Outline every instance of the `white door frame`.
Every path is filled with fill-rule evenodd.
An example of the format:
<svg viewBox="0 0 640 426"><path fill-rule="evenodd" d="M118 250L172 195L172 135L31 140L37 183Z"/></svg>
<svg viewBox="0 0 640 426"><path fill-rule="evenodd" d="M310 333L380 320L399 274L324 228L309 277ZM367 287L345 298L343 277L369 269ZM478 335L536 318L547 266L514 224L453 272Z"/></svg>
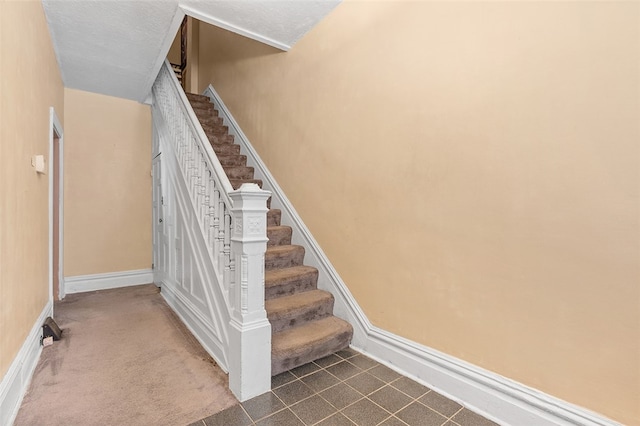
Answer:
<svg viewBox="0 0 640 426"><path fill-rule="evenodd" d="M64 225L63 214L64 188L63 181L64 170L63 163L63 131L62 126L53 107L50 107L49 146L49 248L49 301L53 302L54 297L53 292L53 287L54 279L53 274L54 268L53 261L53 251L54 243L53 239L54 203L53 195L54 189L54 174L57 173L59 189L58 212L58 237L58 263L59 299L63 299L65 295L64 287L63 258L64 238L63 223ZM54 144L58 138L58 153L59 157L58 164L58 170L53 170L54 158Z"/></svg>

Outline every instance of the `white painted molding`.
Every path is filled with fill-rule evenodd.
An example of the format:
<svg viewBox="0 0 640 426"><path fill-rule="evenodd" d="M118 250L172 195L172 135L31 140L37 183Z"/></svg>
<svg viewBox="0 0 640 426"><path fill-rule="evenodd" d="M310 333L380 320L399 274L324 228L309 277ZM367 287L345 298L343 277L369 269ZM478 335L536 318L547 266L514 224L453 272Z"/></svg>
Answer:
<svg viewBox="0 0 640 426"><path fill-rule="evenodd" d="M294 229L292 243L305 246L305 263L318 269L320 273L318 287L331 292L335 298L335 314L351 323L354 328L353 347L404 375L408 376L441 393L474 411L502 425L526 425L545 426L549 425L620 426L616 422L592 412L471 364L373 326L359 306L347 287L257 153L213 87L209 85L202 94L210 98L243 152L247 157L247 165L255 167L255 177L263 180L263 188L272 192L272 208L281 208L283 221Z"/></svg>
<svg viewBox="0 0 640 426"><path fill-rule="evenodd" d="M267 247L267 200L272 193L260 189L258 185L253 183L245 183L229 194L233 201L232 214L231 253L235 268L235 284L230 288L229 297L231 304L231 318L229 326L229 370L236 373L229 376L229 387L241 403L271 390L272 328L265 310L265 254Z"/></svg>
<svg viewBox="0 0 640 426"><path fill-rule="evenodd" d="M593 412L554 397L474 365L370 325L366 345L361 347L353 345L357 349L393 369L437 391L476 412L502 425L526 425L547 426L556 425L567 426L571 425L590 426L620 426L620 424Z"/></svg>
<svg viewBox="0 0 640 426"><path fill-rule="evenodd" d="M53 283L54 279L53 274L53 237L54 203L53 199L54 173L57 173L59 179L58 206L59 211L58 218L58 230L59 234L58 245L58 280L59 284L58 295L59 300L65 297L63 281L64 251L64 141L63 128L53 107L50 107L49 149L49 219L49 299L53 304ZM54 163L54 133L57 135L59 147L58 151L59 157L58 165L59 169L51 172Z"/></svg>
<svg viewBox="0 0 640 426"><path fill-rule="evenodd" d="M161 294L170 306L205 349L225 372L228 372L228 358L226 353L228 348L228 338L227 327L229 316L226 301L218 284L221 278L216 275L211 257L204 246L204 242L193 221L184 220L193 207L184 179L179 177L179 166L175 157L165 144L161 142L164 148L162 193L165 198L167 210L164 215L164 224L173 228L171 237L165 239L168 256L161 256L154 272L162 274ZM183 285L183 273L178 271L178 262L184 268L185 259L195 262L199 282L207 282L215 285L201 287L205 294L204 298L198 299L191 293L192 285ZM183 226L183 237L179 240L174 233L178 226ZM159 125L159 117L154 125ZM157 133L160 140L164 137Z"/></svg>
<svg viewBox="0 0 640 426"><path fill-rule="evenodd" d="M212 356L220 368L227 374L229 371L225 354L225 346L218 336L212 331L214 328L206 317L200 313L198 309L194 306L193 302L176 290L178 283L170 284L164 280L161 285L161 294L167 303L208 353Z"/></svg>
<svg viewBox="0 0 640 426"><path fill-rule="evenodd" d="M8 426L12 425L16 417L24 396L27 390L42 350L41 342L42 332L42 325L46 318L53 315L53 304L50 300L44 308L37 319L23 344L0 383L0 425L4 425Z"/></svg>
<svg viewBox="0 0 640 426"><path fill-rule="evenodd" d="M188 6L180 5L180 9L187 15L210 24L249 38L271 46L283 51L290 51L291 46L277 41L246 29L209 15L196 10Z"/></svg>
<svg viewBox="0 0 640 426"><path fill-rule="evenodd" d="M135 270L119 272L97 274L66 277L64 279L65 294L69 294L109 289L146 284L153 283L154 278L152 269L144 269L140 270Z"/></svg>

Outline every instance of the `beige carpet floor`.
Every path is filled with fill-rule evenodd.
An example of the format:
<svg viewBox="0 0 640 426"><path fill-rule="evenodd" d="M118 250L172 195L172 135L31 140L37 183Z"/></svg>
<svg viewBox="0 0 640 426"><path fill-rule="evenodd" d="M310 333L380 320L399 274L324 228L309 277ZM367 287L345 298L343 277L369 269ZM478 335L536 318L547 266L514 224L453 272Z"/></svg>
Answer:
<svg viewBox="0 0 640 426"><path fill-rule="evenodd" d="M55 319L63 332L63 338L52 345L44 348L29 389L24 399L16 420L15 426L30 425L186 425L238 403L229 390L227 377L204 350L167 305L154 284L133 287L70 295L55 305Z"/></svg>

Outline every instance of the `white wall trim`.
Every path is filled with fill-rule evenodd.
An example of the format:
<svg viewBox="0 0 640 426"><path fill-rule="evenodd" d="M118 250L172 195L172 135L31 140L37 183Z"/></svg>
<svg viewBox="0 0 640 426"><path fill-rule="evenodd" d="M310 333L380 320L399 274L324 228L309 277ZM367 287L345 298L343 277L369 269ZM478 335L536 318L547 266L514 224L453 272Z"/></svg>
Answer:
<svg viewBox="0 0 640 426"><path fill-rule="evenodd" d="M50 300L44 308L37 319L23 344L0 383L0 424L9 426L13 424L38 362L42 348L41 344L42 330L42 325L46 318L53 315L53 304Z"/></svg>
<svg viewBox="0 0 640 426"><path fill-rule="evenodd" d="M470 409L500 424L507 425L528 425L545 426L549 425L616 426L621 424L588 410L539 391L479 367L370 325L365 347L353 346L357 349L395 370L414 379L456 401Z"/></svg>
<svg viewBox="0 0 640 426"><path fill-rule="evenodd" d="M54 173L57 173L59 178L59 199L58 203L59 213L58 217L59 221L58 226L59 233L58 250L59 257L58 262L59 299L64 298L63 272L64 258L64 198L64 141L63 128L53 107L50 107L49 151L49 210L49 284L49 301L53 302L53 269L53 235L54 205L53 195L54 179ZM51 170L54 163L54 144L55 142L54 133L57 135L59 147L58 153L60 158L58 164L60 168L52 173Z"/></svg>
<svg viewBox="0 0 640 426"><path fill-rule="evenodd" d="M555 425L612 426L620 424L602 416L489 371L373 326L359 306L355 299L255 150L213 87L209 85L203 94L209 97L219 111L235 140L240 144L243 154L247 155L247 164L254 167L256 178L263 180L263 188L272 191L272 207L282 209L282 221L294 229L292 243L304 246L306 251L305 263L318 269L320 273L318 287L331 292L335 298L335 314L350 322L354 328L353 347L395 370L418 381L458 402L472 410L500 424L507 425L534 425L538 426Z"/></svg>
<svg viewBox="0 0 640 426"><path fill-rule="evenodd" d="M180 7L185 14L197 19L243 36L260 42L276 48L283 51L290 51L291 46L277 41L270 38L238 26L204 13L203 13L188 6L180 5Z"/></svg>
<svg viewBox="0 0 640 426"><path fill-rule="evenodd" d="M139 270L134 270L118 272L97 274L75 276L65 277L64 281L65 293L69 294L109 289L146 284L153 283L154 278L152 269L143 269Z"/></svg>

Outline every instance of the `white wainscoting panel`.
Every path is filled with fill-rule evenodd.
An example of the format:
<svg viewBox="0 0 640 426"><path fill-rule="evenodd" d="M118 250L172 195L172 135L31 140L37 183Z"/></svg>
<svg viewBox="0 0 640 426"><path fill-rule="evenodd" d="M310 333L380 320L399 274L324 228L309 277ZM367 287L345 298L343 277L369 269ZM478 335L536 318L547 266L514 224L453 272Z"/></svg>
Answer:
<svg viewBox="0 0 640 426"><path fill-rule="evenodd" d="M153 155L162 154L154 160L160 164L155 168L162 176L161 180L154 179L154 193L157 193L162 201L159 206L160 211L155 214L154 233L157 242L161 246L155 248L155 275L161 288L161 294L167 302L202 345L224 371L228 371L228 326L230 318L227 306L228 295L224 293L219 282L221 278L215 272L211 255L194 212L194 207L183 175L171 147L162 134L162 118L154 114L154 147L158 152Z"/></svg>

